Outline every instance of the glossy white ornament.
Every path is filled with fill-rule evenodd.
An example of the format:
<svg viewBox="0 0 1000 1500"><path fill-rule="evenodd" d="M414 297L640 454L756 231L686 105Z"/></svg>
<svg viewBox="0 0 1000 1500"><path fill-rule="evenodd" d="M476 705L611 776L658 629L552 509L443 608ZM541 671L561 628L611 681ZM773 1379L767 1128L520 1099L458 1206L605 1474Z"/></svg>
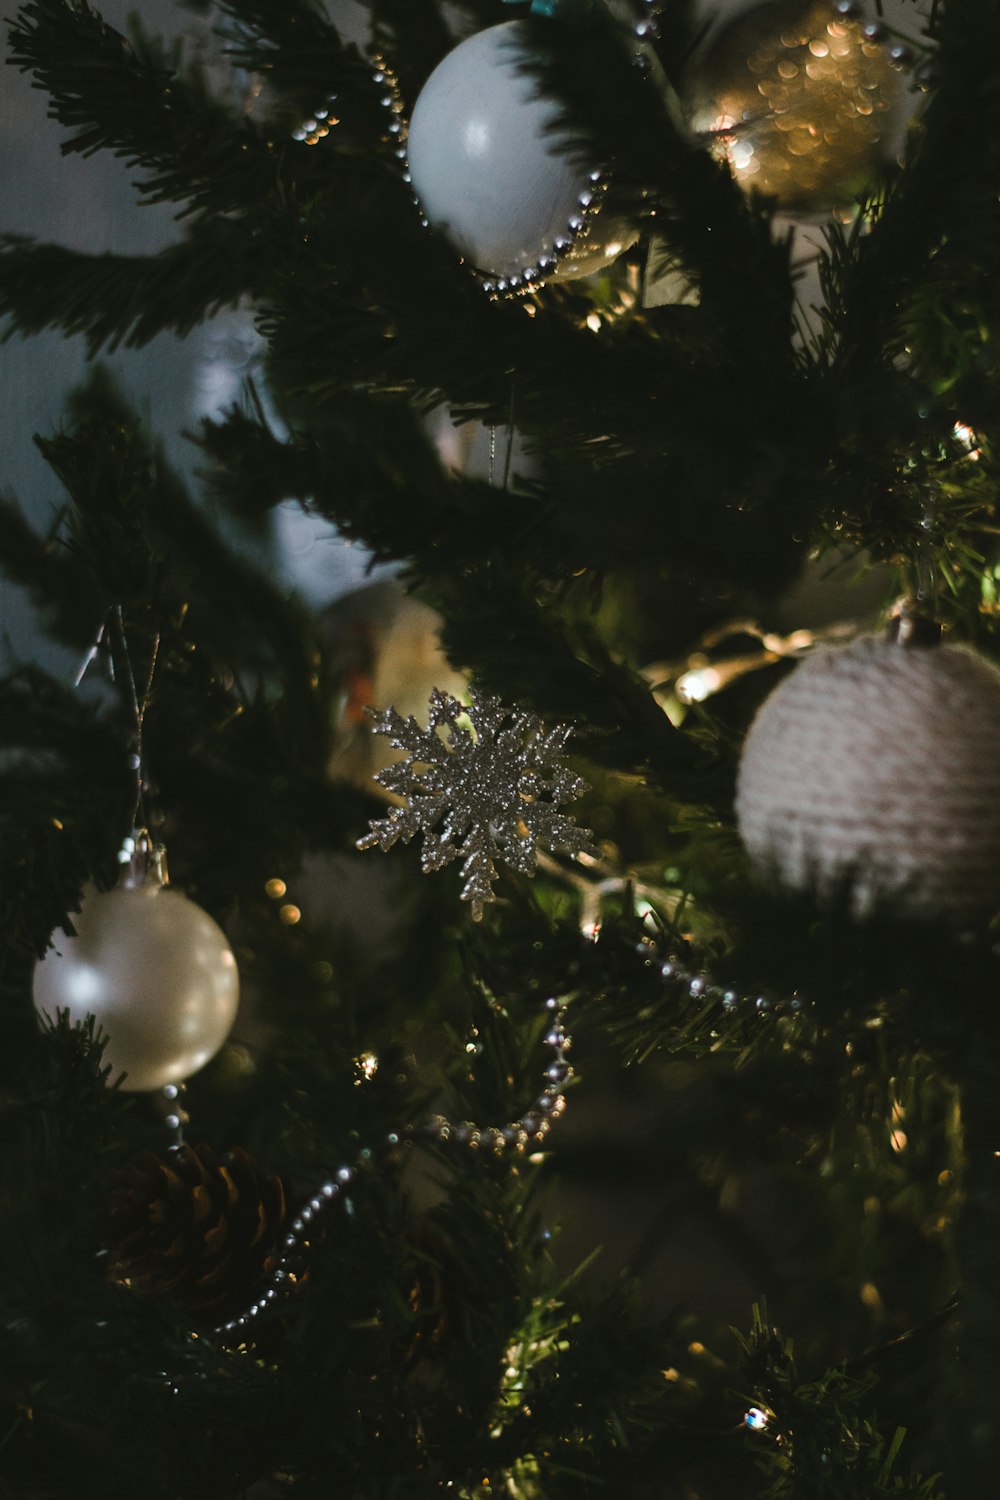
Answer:
<svg viewBox="0 0 1000 1500"><path fill-rule="evenodd" d="M492 26L464 40L435 68L418 97L409 126L408 165L414 191L430 225L444 233L476 270L497 277L566 278L588 274L611 262L636 236L621 223L596 212L595 188L588 170L558 150L559 136L550 130L560 111L557 101L537 96L537 81L521 70L531 32L519 21Z"/></svg>
<svg viewBox="0 0 1000 1500"><path fill-rule="evenodd" d="M33 985L35 1008L51 1021L59 1010L67 1010L75 1023L92 1014L109 1038L103 1060L112 1067L112 1079L125 1072L123 1087L130 1091L154 1090L184 1079L205 1065L225 1042L236 1015L239 993L238 971L231 947L218 924L194 902L161 884L156 874L135 878L134 868L119 887L104 893L86 890L79 915L74 916L75 937L57 930L48 953L36 966Z"/></svg>

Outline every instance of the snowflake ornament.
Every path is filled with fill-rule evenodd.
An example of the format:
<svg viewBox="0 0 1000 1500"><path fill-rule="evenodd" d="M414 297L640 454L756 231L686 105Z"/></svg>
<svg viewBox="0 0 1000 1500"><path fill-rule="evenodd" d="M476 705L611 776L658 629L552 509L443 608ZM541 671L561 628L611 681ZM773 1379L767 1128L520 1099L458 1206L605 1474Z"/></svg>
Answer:
<svg viewBox="0 0 1000 1500"><path fill-rule="evenodd" d="M405 718L392 708L373 713L373 733L390 736L390 744L409 753L374 776L381 787L404 798L404 804L370 823L370 832L356 843L363 850L377 846L386 852L398 842L408 843L417 833L423 833L422 868L425 874L460 858L465 881L460 898L471 903L472 919L481 921L485 904L496 899L493 888L498 861L531 878L536 870L538 845L555 852L598 855L590 830L580 828L559 808L588 790L588 784L557 763L573 731L563 724L546 733L538 716L525 710L504 708L496 698L473 695L470 707L437 688L431 694L428 729L422 729L412 715ZM436 733L440 726L447 726L447 736ZM465 716L472 730L457 722ZM444 816L440 833L434 830Z"/></svg>

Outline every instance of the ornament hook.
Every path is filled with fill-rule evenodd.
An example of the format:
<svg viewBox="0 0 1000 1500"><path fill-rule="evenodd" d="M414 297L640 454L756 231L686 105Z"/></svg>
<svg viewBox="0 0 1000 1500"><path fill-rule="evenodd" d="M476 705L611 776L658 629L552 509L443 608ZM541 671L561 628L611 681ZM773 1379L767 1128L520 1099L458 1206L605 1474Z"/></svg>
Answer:
<svg viewBox="0 0 1000 1500"><path fill-rule="evenodd" d="M169 883L165 846L155 842L146 828L136 829L125 838L118 856L120 871L118 886L123 889L137 889L147 886L163 887Z"/></svg>
<svg viewBox="0 0 1000 1500"><path fill-rule="evenodd" d="M905 600L889 619L886 630L888 641L905 648L931 648L940 644L942 633L942 625L928 613L919 595L916 600Z"/></svg>

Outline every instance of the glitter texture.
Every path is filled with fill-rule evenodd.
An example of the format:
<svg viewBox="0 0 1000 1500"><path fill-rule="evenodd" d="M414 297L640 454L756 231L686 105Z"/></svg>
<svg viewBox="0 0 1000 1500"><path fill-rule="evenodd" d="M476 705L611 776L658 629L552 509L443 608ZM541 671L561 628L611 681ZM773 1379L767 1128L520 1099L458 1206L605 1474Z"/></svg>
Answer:
<svg viewBox="0 0 1000 1500"><path fill-rule="evenodd" d="M782 206L817 212L850 202L868 187L886 155L903 87L889 49L857 20L838 14L826 0L805 4L779 0L759 6L727 27L714 45L703 69L694 119L695 128L717 134L719 146L740 186L775 197Z"/></svg>
<svg viewBox="0 0 1000 1500"><path fill-rule="evenodd" d="M538 717L524 709L503 707L496 698L474 695L470 707L436 688L431 696L428 728L423 730L412 716L404 718L393 707L373 714L373 733L390 736L390 745L408 754L379 773L375 781L405 802L369 825L371 831L357 842L359 850L377 846L384 851L423 833L422 868L426 874L460 858L464 880L462 899L471 903L472 917L480 921L486 903L496 899L493 887L498 861L529 877L535 874L538 845L552 852L597 854L590 830L578 828L571 817L558 810L588 789L586 783L557 763L572 733L571 726L559 725L547 733ZM443 817L441 832L434 830Z"/></svg>

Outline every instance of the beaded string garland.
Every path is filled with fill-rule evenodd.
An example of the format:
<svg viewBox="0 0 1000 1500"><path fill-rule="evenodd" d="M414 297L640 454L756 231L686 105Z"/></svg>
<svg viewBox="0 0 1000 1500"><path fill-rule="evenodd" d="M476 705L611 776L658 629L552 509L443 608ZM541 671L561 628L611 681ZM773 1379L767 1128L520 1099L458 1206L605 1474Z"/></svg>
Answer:
<svg viewBox="0 0 1000 1500"><path fill-rule="evenodd" d="M454 1146L495 1156L518 1155L541 1146L567 1107L566 1089L576 1076L568 1058L573 1039L568 1028L569 1000L549 996L544 1001L543 1012L548 1024L542 1043L549 1054L540 1091L529 1108L517 1119L502 1125L482 1125L469 1121L453 1121L443 1115L390 1132L337 1167L311 1194L292 1221L283 1240L280 1262L244 1313L214 1329L219 1337L243 1337L269 1309L273 1309L293 1290L306 1262L317 1222L334 1204L343 1203L360 1171L372 1166L381 1155L421 1143ZM635 941L632 947L638 974L655 976L667 995L685 996L702 1003L705 1012L716 1011L720 1020L756 1016L763 1022L811 1012L813 1003L797 993L786 996L741 991L718 984L701 964L663 953L651 937ZM581 954L582 964L600 941L600 928L585 939Z"/></svg>
<svg viewBox="0 0 1000 1500"><path fill-rule="evenodd" d="M548 1025L542 1042L548 1053L542 1087L530 1107L516 1120L500 1125L479 1125L469 1121L455 1122L440 1114L423 1123L391 1131L373 1145L366 1146L334 1170L301 1207L285 1235L278 1264L245 1312L215 1328L217 1336L242 1336L261 1316L294 1288L305 1262L317 1219L335 1204L341 1203L359 1171L373 1163L380 1155L418 1144L451 1144L500 1157L510 1152L520 1154L543 1143L553 1124L566 1111L566 1087L575 1075L567 1057L573 1042L567 1027L567 1002L548 996L542 1009Z"/></svg>
<svg viewBox="0 0 1000 1500"><path fill-rule="evenodd" d="M242 1338L265 1312L280 1305L283 1296L292 1292L305 1265L317 1222L334 1204L343 1203L359 1172L375 1164L381 1155L424 1142L486 1152L497 1158L521 1155L542 1145L567 1107L566 1089L576 1076L568 1058L573 1042L568 1026L569 999L549 996L542 1009L548 1024L543 1043L549 1054L541 1089L530 1107L517 1120L501 1125L482 1125L436 1115L426 1122L390 1131L375 1144L362 1149L338 1167L313 1192L292 1221L284 1238L279 1264L244 1313L214 1329L223 1339ZM714 1035L723 1035L727 1027L749 1023L764 1026L816 1015L816 1003L804 992L777 994L761 990L742 990L720 983L694 953L681 956L663 949L652 936L644 936L629 943L636 966L636 981L654 980L666 999L693 1000ZM602 940L599 926L584 937L578 961L583 970ZM864 1023L867 1029L882 1024L875 1014ZM761 1424L748 1413L747 1426L756 1431ZM1000 959L1000 943L990 948L993 956Z"/></svg>

